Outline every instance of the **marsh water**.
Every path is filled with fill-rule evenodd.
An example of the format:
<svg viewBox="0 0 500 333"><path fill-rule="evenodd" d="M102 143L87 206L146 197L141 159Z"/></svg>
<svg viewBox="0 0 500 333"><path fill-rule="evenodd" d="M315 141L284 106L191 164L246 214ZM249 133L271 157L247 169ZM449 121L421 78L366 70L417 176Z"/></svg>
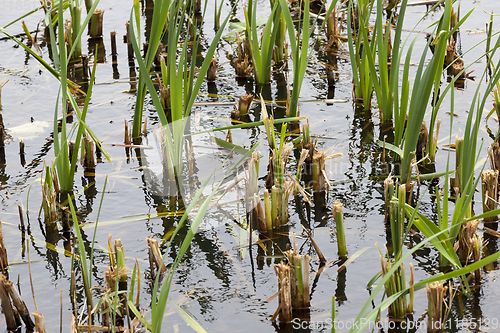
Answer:
<svg viewBox="0 0 500 333"><path fill-rule="evenodd" d="M290 221L271 237L274 241L248 247L249 237L242 195L232 191L208 210L200 228L174 276L169 302L179 305L205 329L214 332L268 332L295 329L269 321L278 306L277 298L266 302L278 289L273 265L283 258L281 251L293 246L292 233L300 253L311 255L311 309L302 331L328 331L332 296L336 296L337 320L344 325L339 331L348 328L369 296L368 281L380 271L379 252L390 238L384 219L383 181L391 169L391 163L382 161L382 149L376 141L383 136L376 106L371 111L352 106L352 76L347 51L338 56L335 87L327 85L323 37L310 47L311 58L300 95L300 115L308 118L320 149L343 154L327 162L327 174L333 188L315 198L313 207L308 208L300 197L290 197ZM89 55L91 64L97 61L96 81L86 122L103 143L112 160L100 159L93 175L85 175L80 166L75 177L75 201L86 247L90 247L98 214L93 285L102 285L104 271L108 262L108 235L122 240L128 267L132 268L137 258L141 272L140 307L148 310L151 299L148 271L149 267L146 237L167 240L180 218L156 183L156 172L161 169L161 154L155 138L159 122L152 104L147 100L148 133L140 142L145 147L132 149L114 145L123 143L125 121L131 123L135 101L134 87L139 70L128 65L126 44L121 42L133 3L102 0L98 7L104 10L104 35L96 55L95 42L82 38L83 52ZM5 145L6 163L0 167L0 217L10 264L10 279L16 282L30 311L35 311L29 276L28 255L19 227L18 204L24 208L34 293L38 310L44 315L47 332L59 331L61 306L63 332L69 331L72 308L70 300L71 254L75 236L48 230L39 214L41 202L40 179L45 161L49 165L54 159L52 146L53 118L59 87L58 83L35 59L9 39L0 36L0 77L10 80L2 90L2 116L9 138ZM230 113L240 95L257 92L254 80L243 82L236 79L230 60L236 45L229 39L222 39L217 49L218 67L215 85L204 83L192 113L191 132L195 133L230 124ZM446 332L499 332L500 289L497 262L486 268L481 283L474 285L470 296L459 294L453 302ZM464 87L456 87L453 129L450 134L449 102L444 102L438 118L443 118L438 144L436 171L446 170L449 137L454 138L464 126L469 106L485 64L483 58L471 67L477 74L476 80L466 80ZM217 146L211 137L225 139L227 131L192 135L195 158L194 185L186 182L187 191L224 163L234 158L229 152ZM465 52L483 40L490 12L498 9L493 0L477 2L468 0L456 2L462 14L475 9L460 31L459 51ZM416 25L426 11L426 6L409 6L405 24L406 32L415 27L416 44L412 61L416 65L426 43L425 32L441 13L439 9ZM262 156L260 166L260 187L264 187L269 151L262 128L232 130L233 143L248 149L257 142ZM340 272L332 208L334 200L343 203L348 254L357 257ZM428 246L411 256L417 281L438 272L438 252ZM414 189L415 202L421 199L420 211L435 221L437 212L433 184L423 181ZM36 1L0 1L0 27L38 6ZM278 70L273 73L271 85L262 92L266 100L277 102L286 100L286 71ZM23 19L32 34L37 34L43 59L51 61L42 28L43 10ZM499 123L492 118L481 121L482 160L498 129ZM170 304L164 318L164 330L192 330ZM213 35L213 7L210 0L204 23L201 27L202 41L200 60ZM315 239L331 266L316 277L321 262L301 226L312 231ZM243 6L230 1L223 5L222 16L231 15L231 21L243 20ZM425 289L416 293L414 317L419 318L428 309ZM118 32L118 65L111 66L110 31ZM467 67L485 51L483 43L462 56ZM165 257L168 265L174 260L183 235L182 231ZM486 253L498 251L499 240L485 233ZM78 305L85 305L81 275L77 270ZM143 28L147 23L152 2L144 1L141 19ZM260 120L260 107L255 103L249 115L252 120ZM24 34L18 21L7 29L14 34ZM23 166L19 153L19 140L26 144ZM268 14L268 1L261 0L258 10ZM405 242L408 249L420 241L416 235ZM475 212L481 211L481 195L477 192ZM285 111L277 106L274 111L277 117ZM456 157L452 149L449 162L453 165ZM387 323L386 310L380 318ZM4 327L4 318L0 315L0 327ZM500 30L495 20L493 32Z"/></svg>

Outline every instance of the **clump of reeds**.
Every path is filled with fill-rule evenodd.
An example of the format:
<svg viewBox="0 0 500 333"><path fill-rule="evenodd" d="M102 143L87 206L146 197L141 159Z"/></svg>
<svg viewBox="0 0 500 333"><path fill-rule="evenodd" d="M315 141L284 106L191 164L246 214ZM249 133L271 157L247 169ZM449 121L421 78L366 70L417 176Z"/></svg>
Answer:
<svg viewBox="0 0 500 333"><path fill-rule="evenodd" d="M406 287L404 262L390 277L385 286L385 291L387 296L389 297L405 289ZM409 311L406 301L406 294L397 298L389 307L388 311L390 317L395 318L404 318ZM382 277L384 277L391 268L393 264L380 254L380 258L382 270Z"/></svg>
<svg viewBox="0 0 500 333"><path fill-rule="evenodd" d="M294 240L294 248L284 253L287 259L286 263L282 261L277 265L274 265L275 272L278 278L279 298L278 314L280 322L290 322L293 317L293 310L307 310L310 306L309 279L309 255L301 255L297 252Z"/></svg>
<svg viewBox="0 0 500 333"><path fill-rule="evenodd" d="M282 322L289 322L293 319L292 310L291 280L291 272L292 270L290 266L283 262L278 263L280 264L274 266L275 272L278 278L278 287L279 291L278 300L279 304L278 306L279 320Z"/></svg>
<svg viewBox="0 0 500 333"><path fill-rule="evenodd" d="M309 278L309 255L300 255L295 248L284 253L293 272L291 275L291 283L292 305L292 309L304 309L310 307Z"/></svg>
<svg viewBox="0 0 500 333"><path fill-rule="evenodd" d="M340 257L347 258L347 252L345 236L345 232L343 218L343 205L339 202L333 202L333 213L336 225L336 229L338 249L338 253Z"/></svg>
<svg viewBox="0 0 500 333"><path fill-rule="evenodd" d="M498 201L498 184L499 170L486 170L481 173L482 188L482 192L483 212L485 213L497 209ZM498 216L491 216L484 219L485 222L492 222L498 220Z"/></svg>
<svg viewBox="0 0 500 333"><path fill-rule="evenodd" d="M102 37L103 33L103 18L104 10L95 10L91 18L90 23L89 31L88 33L91 38L98 38Z"/></svg>
<svg viewBox="0 0 500 333"><path fill-rule="evenodd" d="M446 292L446 288L444 287L442 282L432 282L426 286L427 293L428 299L428 314L427 312L428 319L427 328L427 332L432 333L437 333L442 331L442 318L443 312L442 305L444 300L444 296Z"/></svg>

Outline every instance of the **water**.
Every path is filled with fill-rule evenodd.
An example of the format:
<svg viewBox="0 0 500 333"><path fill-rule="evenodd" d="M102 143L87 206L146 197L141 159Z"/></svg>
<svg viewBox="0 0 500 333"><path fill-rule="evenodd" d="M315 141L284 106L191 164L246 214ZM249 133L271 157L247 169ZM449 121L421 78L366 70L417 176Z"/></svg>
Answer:
<svg viewBox="0 0 500 333"><path fill-rule="evenodd" d="M291 197L291 215L285 231L297 233L297 245L301 253L311 255L311 287L312 294L310 320L312 331L327 331L333 294L337 299L337 318L346 326L355 318L368 297L367 283L380 269L377 243L381 248L388 242L384 223L383 178L377 176L387 173L380 159L380 148L374 141L381 137L377 109L370 112L353 109L350 63L339 59L338 77L333 94L329 96L325 70L318 60L324 61L321 51L315 50L303 84L301 99L315 101L301 103L301 115L309 118L312 134L318 136L320 150L332 148L344 156L327 161L327 172L333 187L324 197L324 206L318 204L308 213L302 201ZM123 143L123 120L131 121L136 96L131 94L125 44L121 40L131 7L118 2L102 2L98 7L104 10L104 37L105 57L99 61L87 122L104 144L113 160L97 163L95 179L84 176L80 166L75 177L76 203L86 242L91 242L101 197L104 193L96 239L94 285L102 285L104 269L109 263L106 253L108 233L121 239L124 245L127 266L132 268L136 257L141 267L140 307L148 309L151 297L147 282L148 267L146 237L161 239L175 227L178 217L157 217L169 207L154 186L150 171L139 168L147 164L156 172L161 160L153 134L159 121L151 104L146 108L149 135L142 143L154 149L132 149L127 156L126 148L108 145ZM10 279L17 282L30 311L35 311L30 285L27 251L23 249L17 207L20 203L28 213L30 227L29 240L33 286L38 310L44 315L47 331L58 331L62 291L63 331L69 331L71 259L63 249L71 249L72 240L64 240L62 231L49 233L38 219L41 196L40 178L44 159L49 163L54 159L50 139L53 130L52 122L58 89L57 81L23 50L4 38L0 43L0 77L11 80L2 90L2 114L5 126L12 138L6 146L6 166L0 169L0 217L10 264ZM197 235L175 274L169 300L179 305L209 331L275 331L291 329L276 326L269 321L277 306L277 300L265 301L277 292L277 283L272 264L281 260L278 245L283 251L291 241L290 235L275 237L276 246L267 245L268 253L258 246L238 248L248 243L248 232L238 225L245 222L245 208L233 191L208 212ZM498 273L496 263L483 274L482 283L474 288L471 299L461 295L456 297L451 312L452 328L447 331L494 331L500 290L497 285ZM312 283L320 264L314 249L304 236L301 225L312 230L316 241L329 262L337 260L337 248L331 207L335 200L344 203L347 246L350 256L360 251L359 257L338 274L338 263L327 269ZM231 43L222 41L217 51L219 61L216 85L219 98L209 97L207 85L203 84L199 100L226 102L255 89L252 84L237 84L227 56L234 52ZM226 132L194 136L196 178L202 179L210 168L232 157L217 148L209 137L225 138ZM473 1L461 1L461 15L474 7L474 12L461 29L461 49L465 51L486 37L481 31L489 17ZM232 106L196 106L193 110L193 132L226 125ZM265 177L268 154L264 131L253 129L232 130L233 142L247 148L262 140L258 150L262 152L259 177ZM479 81L468 80L464 89L457 89L453 137L464 127L469 104ZM427 248L415 253L411 259L416 268L416 281L437 272L437 251ZM445 147L450 131L448 117L449 103L444 102L439 117L445 119L441 128L436 170L446 170L447 151ZM21 2L1 1L0 27L28 10L14 6ZM435 199L425 192L428 184L424 182L414 193L422 197L421 212L436 219ZM182 331L190 330L172 306L168 306L164 323L165 330L179 325ZM116 30L117 35L119 75L114 76L111 64L109 32ZM271 98L281 100L286 94L281 73L275 73L271 85ZM497 123L491 119L481 123L481 137L485 139L481 156L492 141L487 131L496 132ZM420 18L425 7L409 7L405 27L412 28ZM428 307L424 290L416 293L415 318L420 317ZM201 35L209 41L213 36L213 8L208 8L207 19ZM39 12L24 19L32 34L43 14ZM417 35L417 41L412 62L417 63L425 42L424 35ZM26 145L26 166L19 163L18 141L22 137ZM483 52L484 46L463 56L467 66ZM440 10L420 23L416 30L423 30L440 16ZM83 288L80 272L77 270L78 305L83 306ZM167 255L168 264L173 261L180 243L178 239ZM480 2L487 13L496 8L494 1ZM325 104L326 97L350 100L346 103ZM495 251L499 241L489 236L488 250ZM484 68L484 60L472 67L478 77ZM7 29L14 34L23 32L19 22ZM242 19L242 7L238 5L232 19ZM251 118L260 119L260 108L250 111ZM261 1L258 11L267 12L267 1ZM44 59L49 60L47 46L41 48ZM419 241L411 237L406 244L409 248ZM34 9L36 2L24 1L24 5ZM224 5L224 13L229 13L230 3ZM25 128L31 124L32 117L37 128ZM84 36L84 53L88 53L86 40ZM103 194L106 175L108 180Z"/></svg>

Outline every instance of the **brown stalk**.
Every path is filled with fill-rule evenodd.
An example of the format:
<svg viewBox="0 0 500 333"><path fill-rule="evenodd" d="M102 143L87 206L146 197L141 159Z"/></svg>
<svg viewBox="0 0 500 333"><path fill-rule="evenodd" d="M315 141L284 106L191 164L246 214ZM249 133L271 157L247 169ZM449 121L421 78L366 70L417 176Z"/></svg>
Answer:
<svg viewBox="0 0 500 333"><path fill-rule="evenodd" d="M486 170L481 173L482 188L483 208L483 213L489 212L489 211L497 209L498 201L498 182L499 170ZM498 220L498 216L497 215L484 218L484 222L492 222Z"/></svg>

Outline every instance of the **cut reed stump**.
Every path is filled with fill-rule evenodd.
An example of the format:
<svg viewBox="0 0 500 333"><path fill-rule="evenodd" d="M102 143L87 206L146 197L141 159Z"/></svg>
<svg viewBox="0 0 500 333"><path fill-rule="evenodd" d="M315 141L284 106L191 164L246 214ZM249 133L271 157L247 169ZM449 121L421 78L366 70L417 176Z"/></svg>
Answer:
<svg viewBox="0 0 500 333"><path fill-rule="evenodd" d="M426 286L428 301L428 314L427 333L438 333L442 331L442 306L446 290L441 282L433 282Z"/></svg>
<svg viewBox="0 0 500 333"><path fill-rule="evenodd" d="M245 94L247 95L240 96L238 104L238 111L240 116L246 116L254 98L254 95L250 94Z"/></svg>
<svg viewBox="0 0 500 333"><path fill-rule="evenodd" d="M111 52L112 56L117 56L116 36L116 31L112 31L111 33L110 31L111 47ZM116 61L114 57L113 59L113 63L117 62Z"/></svg>
<svg viewBox="0 0 500 333"><path fill-rule="evenodd" d="M458 251L461 262L465 265L474 260L474 258L478 256L474 254L476 241L475 238L477 237L476 232L479 222L478 220L474 220L463 223L460 227L460 233L458 239Z"/></svg>
<svg viewBox="0 0 500 333"><path fill-rule="evenodd" d="M103 36L103 18L104 10L95 10L91 17L90 24L89 32L88 33L91 38L99 38Z"/></svg>
<svg viewBox="0 0 500 333"><path fill-rule="evenodd" d="M482 184L482 193L483 209L483 213L485 213L497 209L498 195L498 182L499 170L487 170L482 172L481 176ZM492 222L498 220L498 216L497 215L484 218L484 222Z"/></svg>
<svg viewBox="0 0 500 333"><path fill-rule="evenodd" d="M132 43L130 31L130 21L127 21L126 24L126 34L124 37L125 41L127 44L128 56L129 66L133 66L134 60L135 59L133 46Z"/></svg>
<svg viewBox="0 0 500 333"><path fill-rule="evenodd" d="M428 141L429 134L428 131L425 121L423 121L419 134L416 147L416 155L418 159L420 159L426 155L426 149Z"/></svg>
<svg viewBox="0 0 500 333"><path fill-rule="evenodd" d="M278 306L279 322L291 322L293 318L292 313L292 306L291 283L291 267L283 262L278 263L280 264L274 266L275 271L278 278L278 287L279 291Z"/></svg>
<svg viewBox="0 0 500 333"><path fill-rule="evenodd" d="M96 164L95 165L94 150L94 142L90 139L88 135L86 135L83 139L84 154L83 157L83 166L86 173L94 173Z"/></svg>
<svg viewBox="0 0 500 333"><path fill-rule="evenodd" d="M216 79L217 59L216 58L212 59L209 65L206 76L207 80L207 81L212 82L216 80Z"/></svg>
<svg viewBox="0 0 500 333"><path fill-rule="evenodd" d="M89 77L89 74L88 61L89 63L88 56L84 54L82 56L81 54L81 59L83 74L83 79L84 81L88 81Z"/></svg>
<svg viewBox="0 0 500 333"><path fill-rule="evenodd" d="M32 313L35 319L35 332L38 333L43 333L47 332L45 330L44 318L42 314L37 312L33 313Z"/></svg>
<svg viewBox="0 0 500 333"><path fill-rule="evenodd" d="M20 162L23 167L26 163L25 156L25 145L23 141L21 140L20 139L19 145L20 153L19 151L20 158Z"/></svg>
<svg viewBox="0 0 500 333"><path fill-rule="evenodd" d="M390 207L392 198L394 195L394 181L390 178L386 178L384 182L384 190L385 210L385 221L388 222L390 221Z"/></svg>
<svg viewBox="0 0 500 333"><path fill-rule="evenodd" d="M291 275L291 283L292 305L292 309L306 309L310 307L309 278L309 255L300 255L295 249L285 252L285 256L288 258L288 263L291 267L293 272Z"/></svg>
<svg viewBox="0 0 500 333"><path fill-rule="evenodd" d="M338 253L340 257L347 257L347 251L346 247L345 234L343 218L343 205L339 202L335 202L333 205L333 213L336 225L336 229L338 249Z"/></svg>

